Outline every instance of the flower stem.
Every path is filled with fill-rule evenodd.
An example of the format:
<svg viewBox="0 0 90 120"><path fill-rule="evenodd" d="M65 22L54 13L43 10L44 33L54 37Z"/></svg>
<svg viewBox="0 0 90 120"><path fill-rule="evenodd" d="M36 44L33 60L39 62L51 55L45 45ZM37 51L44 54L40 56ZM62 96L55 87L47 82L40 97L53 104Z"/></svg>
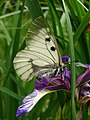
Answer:
<svg viewBox="0 0 90 120"><path fill-rule="evenodd" d="M76 83L75 79L76 81L75 76L75 63L73 62L71 62L71 67L70 65L71 71L71 118L72 120L76 120L76 114L75 101L75 93ZM71 61L75 61L74 50L73 36L72 28L69 16L67 8L66 8L64 0L62 0L65 12L67 23L67 29L69 36L69 46Z"/></svg>

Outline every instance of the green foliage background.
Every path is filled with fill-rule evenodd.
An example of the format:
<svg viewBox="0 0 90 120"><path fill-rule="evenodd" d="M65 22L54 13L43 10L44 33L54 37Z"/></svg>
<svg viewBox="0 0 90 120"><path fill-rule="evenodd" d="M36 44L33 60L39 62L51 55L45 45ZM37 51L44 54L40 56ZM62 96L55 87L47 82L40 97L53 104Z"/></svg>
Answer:
<svg viewBox="0 0 90 120"><path fill-rule="evenodd" d="M90 13L89 9L90 5L90 1L89 0L85 0L81 1L88 9L88 11L84 9L84 8L78 1L78 0L45 0L22 0L11 0L13 1L7 0L1 0L0 3L0 120L16 120L16 116L15 116L17 108L21 103L22 99L29 93L33 90L34 86L34 82L33 80L29 82L23 82L16 74L13 67L13 60L16 54L19 50L24 48L24 44L25 42L24 40L29 26L32 20L33 20L39 16L44 16L45 18L48 22L53 30L58 41L57 41L60 49L61 55L71 55L69 56L73 59L71 60L77 60L83 63L90 63L90 26L89 22L90 18ZM25 115L24 115L17 119L19 120L70 120L71 114L70 96L65 92L61 91L60 92L54 93L47 95L39 101L33 110ZM77 75L83 71L81 69L75 72L75 66L73 65L71 66L72 74L72 84L73 88L72 93L76 92L75 91L75 73ZM83 120L89 120L90 118L88 113L88 109L87 105L84 106L83 115ZM76 113L75 120L79 113L80 107L80 106L78 102L76 104Z"/></svg>

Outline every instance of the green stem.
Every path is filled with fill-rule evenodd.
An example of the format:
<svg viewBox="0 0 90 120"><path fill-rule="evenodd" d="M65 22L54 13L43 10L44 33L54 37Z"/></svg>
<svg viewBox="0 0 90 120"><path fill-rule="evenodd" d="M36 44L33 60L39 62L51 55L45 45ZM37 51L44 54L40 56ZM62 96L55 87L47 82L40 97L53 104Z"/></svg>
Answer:
<svg viewBox="0 0 90 120"><path fill-rule="evenodd" d="M75 102L75 98L74 100L75 96L75 92L76 86L75 73L75 67L74 63L72 63L71 68L71 110L72 120L76 120L76 113ZM72 53L73 53L73 52L72 51Z"/></svg>
<svg viewBox="0 0 90 120"><path fill-rule="evenodd" d="M70 65L71 69L71 118L72 120L76 120L76 113L75 102L75 98L74 100L75 96L76 83L75 72L75 63L73 62L71 62L71 67ZM74 47L73 36L72 28L69 16L67 8L66 8L64 0L62 0L65 12L67 23L67 28L69 36L69 45L70 53L71 61L75 61L74 51Z"/></svg>

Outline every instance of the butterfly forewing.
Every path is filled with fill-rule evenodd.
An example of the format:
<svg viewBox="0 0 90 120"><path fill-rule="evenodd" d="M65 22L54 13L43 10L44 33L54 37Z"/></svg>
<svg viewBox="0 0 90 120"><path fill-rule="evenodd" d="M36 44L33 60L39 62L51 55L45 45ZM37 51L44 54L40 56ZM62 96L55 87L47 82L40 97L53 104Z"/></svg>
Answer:
<svg viewBox="0 0 90 120"><path fill-rule="evenodd" d="M17 73L21 78L23 80L29 80L33 78L35 76L37 76L46 71L47 72L55 68L55 67L59 67L60 61L61 63L60 58L58 50L56 43L55 38L48 25L46 21L41 17L38 18L34 21L32 23L28 31L26 38L26 45L25 49L20 51L21 52L18 52L14 60L14 66Z"/></svg>

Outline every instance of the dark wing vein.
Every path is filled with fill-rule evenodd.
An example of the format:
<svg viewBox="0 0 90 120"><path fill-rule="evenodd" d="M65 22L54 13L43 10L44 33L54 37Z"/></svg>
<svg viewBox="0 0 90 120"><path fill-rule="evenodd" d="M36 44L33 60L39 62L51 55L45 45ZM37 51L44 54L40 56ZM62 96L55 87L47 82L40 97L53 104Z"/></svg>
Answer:
<svg viewBox="0 0 90 120"><path fill-rule="evenodd" d="M43 34L44 38L43 39L40 35L39 37L39 34L35 34L35 33L31 31L27 31L32 34L33 34L33 35L38 37L42 39L42 40L46 40L44 39L45 37Z"/></svg>
<svg viewBox="0 0 90 120"><path fill-rule="evenodd" d="M45 54L38 52L34 50L30 50L30 51L41 54L41 55L45 56L54 62L55 65L55 61L48 56L45 55Z"/></svg>
<svg viewBox="0 0 90 120"><path fill-rule="evenodd" d="M46 24L43 21L41 22L38 20L34 22L33 23L33 25L38 27L38 29L42 29L42 30L44 33L47 33L49 37L50 36L50 34L53 36L52 33L50 32L50 30L49 31L47 29L50 29L50 27ZM46 32L42 28L44 28L46 30ZM52 40L55 43L54 40ZM40 19L41 20L41 19ZM43 23L43 24L42 23ZM44 24L44 25L43 24ZM42 26L42 27L41 27Z"/></svg>
<svg viewBox="0 0 90 120"><path fill-rule="evenodd" d="M49 26L44 19L44 23L42 19L39 18L34 21L36 22L33 22L34 26L37 26L39 30L40 29L41 29L40 25L41 26L43 27L41 28L45 28L46 31L49 37L51 35L53 38L54 36L53 35L53 31L51 30ZM56 45L55 40L56 42L55 38L53 39L52 40L55 45ZM45 33L45 31L43 29L41 30ZM47 29L48 27L49 31ZM40 21L41 19L41 23Z"/></svg>
<svg viewBox="0 0 90 120"><path fill-rule="evenodd" d="M47 34L48 32L46 28L39 29L38 32L40 32L43 36L45 36L45 34ZM35 32L35 29L33 28L33 30L32 31ZM41 32L39 30L42 30ZM45 30L44 30L45 29ZM30 30L29 30L30 31ZM46 31L45 30L46 30Z"/></svg>
<svg viewBox="0 0 90 120"><path fill-rule="evenodd" d="M27 79L27 80L31 77L33 77L36 73L37 71L38 73L39 68L36 69L31 73L29 75ZM34 73L34 74L33 75L33 73Z"/></svg>
<svg viewBox="0 0 90 120"><path fill-rule="evenodd" d="M44 61L52 65L50 62L45 59L41 58L37 55L33 53L27 53L28 55L32 55L38 58L39 59ZM54 64L54 61L52 59L45 55L36 51L30 50L32 51L42 55L48 59L52 60ZM27 58L32 59L32 58L26 56L24 57L25 56L20 56L20 58ZM23 50L22 53L26 54ZM17 58L19 58L18 55ZM35 59L33 59L33 60L34 60ZM20 60L20 62L21 62L21 61ZM24 62L24 61L23 60L23 62Z"/></svg>
<svg viewBox="0 0 90 120"><path fill-rule="evenodd" d="M31 69L33 69L31 68L33 67L29 68L26 70L21 74L20 73L20 77L25 73L29 71ZM30 73L30 74L31 75L33 72ZM27 77L27 79L28 79L28 78Z"/></svg>
<svg viewBox="0 0 90 120"><path fill-rule="evenodd" d="M52 60L54 62L53 59L50 58L49 56L45 55L43 53L38 52L34 50L29 50L33 52L43 55L45 57L48 59ZM31 53L27 53L28 55L32 55L35 56L39 58L40 57L34 54ZM24 51L21 52L26 53ZM27 52L28 52L28 49ZM44 61L45 61L45 58ZM26 50L25 50L26 51ZM41 59L41 58L40 59Z"/></svg>
<svg viewBox="0 0 90 120"><path fill-rule="evenodd" d="M55 61L55 59L53 55L48 48L46 42L45 45L46 43L46 47L49 52L53 58Z"/></svg>
<svg viewBox="0 0 90 120"><path fill-rule="evenodd" d="M51 66L49 65L53 66L51 63L46 60L39 58L37 59L33 59L33 61L38 60L42 60L50 64L48 65ZM20 68L24 67L28 65L30 65L30 63L26 64L18 68L15 69L18 70ZM26 60L26 61L20 61L15 63L21 63L22 62L22 63L26 62L30 62ZM43 66L39 66L37 67L44 68L44 66ZM20 58L22 58L21 56ZM23 58L24 58L24 57L23 56ZM25 56L25 58L26 58L26 57ZM46 66L46 65L45 64L45 66Z"/></svg>
<svg viewBox="0 0 90 120"><path fill-rule="evenodd" d="M46 50L47 50L47 48L43 48L41 45L40 47L35 45L32 45L32 47L40 48Z"/></svg>
<svg viewBox="0 0 90 120"><path fill-rule="evenodd" d="M40 30L41 26L43 27L41 28L47 28L49 26L45 23L47 22L43 19L43 22L41 19L37 19L32 23L36 25L33 26L36 26L37 25Z"/></svg>
<svg viewBox="0 0 90 120"><path fill-rule="evenodd" d="M55 61L55 58L48 48L47 44L45 44L48 51ZM41 36L39 36L38 34L37 35L33 32L32 31L29 31L30 33L34 34L42 39L45 41L45 39L42 38ZM47 31L48 36L51 36L49 35L48 31ZM41 33L42 35L44 36L44 38L46 37L42 34L42 32ZM56 44L53 42L53 43ZM47 29L46 29L47 30ZM52 40L53 41L53 40ZM39 42L39 41L38 41Z"/></svg>
<svg viewBox="0 0 90 120"><path fill-rule="evenodd" d="M35 39L30 37L26 37L26 41L27 39L32 41L32 40L40 43L44 45L46 45L44 43Z"/></svg>

